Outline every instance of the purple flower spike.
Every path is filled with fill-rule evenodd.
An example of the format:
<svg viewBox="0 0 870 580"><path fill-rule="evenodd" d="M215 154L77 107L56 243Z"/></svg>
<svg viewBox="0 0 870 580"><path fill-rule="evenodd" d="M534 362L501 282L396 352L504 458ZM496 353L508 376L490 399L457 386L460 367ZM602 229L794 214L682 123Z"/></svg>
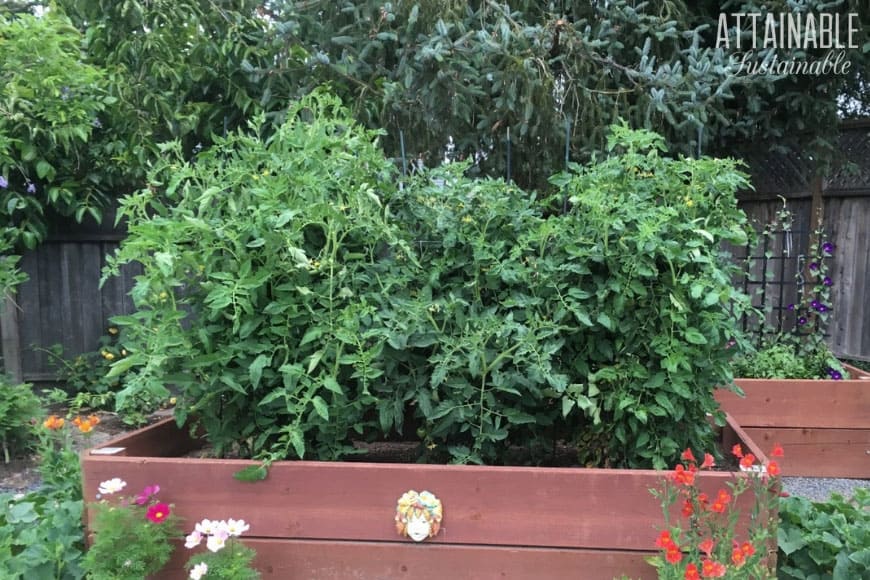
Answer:
<svg viewBox="0 0 870 580"><path fill-rule="evenodd" d="M787 308L789 311L793 311L795 309L795 305L792 303L787 306Z"/></svg>
<svg viewBox="0 0 870 580"><path fill-rule="evenodd" d="M5 176L0 175L0 189L6 189L8 186L8 181Z"/></svg>
<svg viewBox="0 0 870 580"><path fill-rule="evenodd" d="M811 307L814 309L818 310L819 307L821 303L817 300L813 300L811 303Z"/></svg>
<svg viewBox="0 0 870 580"><path fill-rule="evenodd" d="M835 248L835 245L829 242L825 242L822 246L822 250L827 254L832 254Z"/></svg>
<svg viewBox="0 0 870 580"><path fill-rule="evenodd" d="M839 371L833 370L830 374L831 378L834 380L840 380L842 379L842 375Z"/></svg>
<svg viewBox="0 0 870 580"><path fill-rule="evenodd" d="M826 275L823 279L823 284L826 286L832 286L833 283L831 278L827 276Z"/></svg>
<svg viewBox="0 0 870 580"><path fill-rule="evenodd" d="M816 310L821 313L828 311L828 307L827 306L823 304L820 304L816 307L815 308Z"/></svg>
<svg viewBox="0 0 870 580"><path fill-rule="evenodd" d="M815 262L813 262L809 264L809 269L813 271L817 271L819 267L819 264Z"/></svg>
<svg viewBox="0 0 870 580"><path fill-rule="evenodd" d="M807 318L803 316L802 316L798 318L798 324L801 325L805 325L807 322Z"/></svg>

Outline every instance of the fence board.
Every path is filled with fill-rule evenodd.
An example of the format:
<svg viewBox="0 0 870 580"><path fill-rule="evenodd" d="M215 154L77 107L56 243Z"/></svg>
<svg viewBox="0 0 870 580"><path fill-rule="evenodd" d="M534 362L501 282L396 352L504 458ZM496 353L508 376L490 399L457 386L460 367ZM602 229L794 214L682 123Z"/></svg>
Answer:
<svg viewBox="0 0 870 580"><path fill-rule="evenodd" d="M834 233L832 241L836 246L833 263L833 276L832 296L834 308L831 323L831 346L834 351L848 357L870 357L870 292L870 197L829 198L826 202L825 221L840 226Z"/></svg>
<svg viewBox="0 0 870 580"><path fill-rule="evenodd" d="M125 268L121 277L111 279L100 289L99 282L106 254L114 251L118 243L105 233L95 233L96 241L87 241L88 233L80 233L72 239L64 238L50 240L33 251L24 253L21 269L28 274L29 280L19 287L18 300L20 306L18 331L21 341L21 365L25 381L50 381L56 378L56 367L52 364L51 357L41 350L56 344L62 344L65 358L97 349L99 337L106 333L110 317L131 312L133 308L128 294L135 275L142 269L136 266Z"/></svg>

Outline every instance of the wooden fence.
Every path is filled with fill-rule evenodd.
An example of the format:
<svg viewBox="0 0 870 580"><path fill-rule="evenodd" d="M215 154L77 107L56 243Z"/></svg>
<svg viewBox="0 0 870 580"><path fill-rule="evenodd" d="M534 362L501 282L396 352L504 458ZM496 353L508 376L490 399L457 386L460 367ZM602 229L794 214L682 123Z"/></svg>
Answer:
<svg viewBox="0 0 870 580"><path fill-rule="evenodd" d="M759 230L776 219L776 214L783 206L783 198L794 219L790 253L794 260L767 262L768 275L775 279L793 277L799 261L805 259L813 232L822 228L827 234L827 239L836 246L831 261L830 275L834 282L831 288L832 312L827 330L829 344L834 352L844 358L870 360L870 120L844 123L840 135L839 152L842 168L822 178L805 178L802 171L811 161L799 157L768 154L757 157L750 169L754 191L743 192L740 197L741 206ZM772 240L769 250L773 255L784 255L785 238L780 236ZM794 301L794 295L785 295L780 305L776 299L767 305L776 308ZM757 270L752 275L757 279L763 274Z"/></svg>
<svg viewBox="0 0 870 580"><path fill-rule="evenodd" d="M134 276L141 271L134 267L124 269L122 276L108 280L101 288L99 283L107 255L113 253L124 236L123 231L113 229L111 216L101 225L91 223L77 224L58 220L47 241L35 250L24 253L20 266L30 279L19 287L16 296L7 298L0 319L2 326L3 361L6 372L19 380L34 382L53 381L57 375L57 366L45 349L60 344L66 358L97 349L100 337L107 334L110 316L132 312L133 305L128 293L132 287Z"/></svg>
<svg viewBox="0 0 870 580"><path fill-rule="evenodd" d="M795 219L791 251L797 256L808 251L810 232L820 225L828 231L836 248L832 263L832 296L834 308L828 329L830 346L841 357L870 360L870 191L870 126L869 122L846 124L841 132L840 147L843 158L854 162L857 172L841 171L822 179L803 179L800 171L808 162L799 158L771 155L759 156L750 169L755 190L741 194L741 205L759 229L772 220L785 199ZM0 341L6 373L30 381L52 381L57 373L43 349L59 343L68 357L97 349L99 337L106 333L111 316L130 313L133 306L128 294L138 270L127 267L122 277L110 280L100 289L99 282L106 255L112 253L123 237L123 232L111 228L112 219L106 219L103 225L58 225L44 245L24 255L21 266L30 279L20 287L12 305L8 299L0 319ZM793 275L796 264L783 260L765 265L771 268L791 268L787 271L771 271L772 278L785 278ZM781 240L769 248L772 253L782 253ZM755 277L765 275L756 270Z"/></svg>

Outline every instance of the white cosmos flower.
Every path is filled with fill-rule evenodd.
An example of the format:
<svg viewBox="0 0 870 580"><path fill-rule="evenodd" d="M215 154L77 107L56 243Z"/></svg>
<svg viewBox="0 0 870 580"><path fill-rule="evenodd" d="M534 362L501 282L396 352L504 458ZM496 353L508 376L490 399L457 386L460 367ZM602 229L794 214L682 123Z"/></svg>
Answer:
<svg viewBox="0 0 870 580"><path fill-rule="evenodd" d="M196 565L191 569L189 577L192 580L200 580L204 576L205 576L208 570L208 567L206 563L203 562Z"/></svg>
<svg viewBox="0 0 870 580"><path fill-rule="evenodd" d="M116 493L121 490L128 484L124 481L119 478L114 478L109 480L102 482L99 486L98 490L101 495L108 495Z"/></svg>
<svg viewBox="0 0 870 580"><path fill-rule="evenodd" d="M229 519L226 524L226 530L230 536L238 537L239 536L250 529L250 525L243 520L239 520Z"/></svg>
<svg viewBox="0 0 870 580"><path fill-rule="evenodd" d="M195 531L203 535L209 535L213 533L215 529L218 522L214 522L208 519L203 519L200 523L195 524Z"/></svg>
<svg viewBox="0 0 870 580"><path fill-rule="evenodd" d="M202 538L202 534L198 531L194 531L185 538L185 547L189 549L198 546L201 542Z"/></svg>
<svg viewBox="0 0 870 580"><path fill-rule="evenodd" d="M224 548L226 543L228 536L225 531L221 530L209 536L206 545L209 550L213 552L217 552Z"/></svg>

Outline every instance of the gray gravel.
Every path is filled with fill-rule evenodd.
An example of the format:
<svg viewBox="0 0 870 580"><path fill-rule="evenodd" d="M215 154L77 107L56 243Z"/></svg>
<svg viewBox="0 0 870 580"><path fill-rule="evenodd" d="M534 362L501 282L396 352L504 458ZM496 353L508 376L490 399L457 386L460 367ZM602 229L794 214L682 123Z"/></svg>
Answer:
<svg viewBox="0 0 870 580"><path fill-rule="evenodd" d="M784 490L790 494L804 497L813 501L826 501L833 491L849 498L856 488L870 488L870 480L856 479L830 478L788 477L782 477Z"/></svg>

